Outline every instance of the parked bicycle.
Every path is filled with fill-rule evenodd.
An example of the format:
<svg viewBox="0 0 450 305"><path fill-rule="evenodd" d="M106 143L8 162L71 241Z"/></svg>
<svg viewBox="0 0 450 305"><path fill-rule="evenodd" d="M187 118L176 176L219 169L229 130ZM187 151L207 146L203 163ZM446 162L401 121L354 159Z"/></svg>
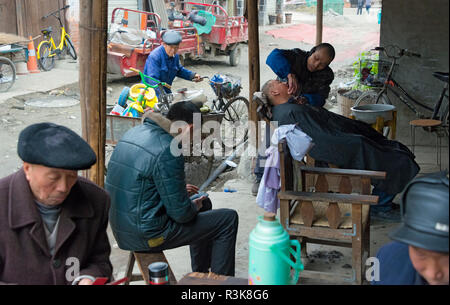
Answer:
<svg viewBox="0 0 450 305"><path fill-rule="evenodd" d="M0 57L0 92L5 92L11 88L15 81L16 77L16 71L14 63L8 58L1 56Z"/></svg>
<svg viewBox="0 0 450 305"><path fill-rule="evenodd" d="M52 32L52 27L50 26L42 30L41 31L44 36L44 40L38 45L37 52L37 57L39 65L43 70L48 71L54 68L55 62L55 56L59 56L65 52L69 55L75 60L77 59L77 54L74 47L69 35L66 31L61 20L61 12L71 6L68 5L41 18L45 19L51 16L55 17L60 23L61 36L59 45L57 47L51 34Z"/></svg>
<svg viewBox="0 0 450 305"><path fill-rule="evenodd" d="M232 147L233 149L238 145L246 141L248 137L248 135L249 101L244 97L238 95L242 89L240 79L229 75L216 75L211 78L207 77L202 77L209 79L210 84L216 96L212 101L212 111L224 112L224 120L222 120L220 134L221 132L222 144L223 147Z"/></svg>
<svg viewBox="0 0 450 305"><path fill-rule="evenodd" d="M383 52L384 55L391 60L388 72L384 80L382 87L374 88L364 93L356 100L355 105L377 103L392 104L388 96L388 92L393 94L413 112L415 113L417 117L422 119L427 118L441 121L447 136L449 135L448 131L449 125L449 113L448 90L449 86L448 73L440 72L434 72L433 75L434 76L441 81L444 82L444 86L436 103L432 107L412 97L393 77L395 67L398 66L397 60L404 56L421 58L420 54L399 47L395 45L390 45L383 47L376 47L374 50ZM423 108L428 114L421 113Z"/></svg>

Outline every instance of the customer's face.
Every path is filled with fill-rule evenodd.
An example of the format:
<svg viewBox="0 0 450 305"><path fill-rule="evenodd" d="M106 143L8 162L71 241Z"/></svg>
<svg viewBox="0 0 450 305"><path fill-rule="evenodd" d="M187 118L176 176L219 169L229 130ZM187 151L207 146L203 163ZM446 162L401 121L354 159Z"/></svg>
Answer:
<svg viewBox="0 0 450 305"><path fill-rule="evenodd" d="M273 80L272 85L271 83L272 89L272 91L276 91L277 93L282 94L282 95L287 94L288 90L288 84L284 82L282 82L278 80Z"/></svg>
<svg viewBox="0 0 450 305"><path fill-rule="evenodd" d="M322 70L326 68L331 62L331 60L329 56L326 48L322 48L318 50L317 50L307 58L307 68L310 72L314 72Z"/></svg>
<svg viewBox="0 0 450 305"><path fill-rule="evenodd" d="M39 202L46 205L53 206L59 205L66 199L77 180L78 174L76 170L69 170L46 167L41 165L32 164L25 162L23 166L25 172L26 178L29 183L30 187L35 199Z"/></svg>
<svg viewBox="0 0 450 305"><path fill-rule="evenodd" d="M441 253L427 250L419 248L413 246L409 246L409 255L412 263L417 272L431 285L449 285L449 257L448 253Z"/></svg>

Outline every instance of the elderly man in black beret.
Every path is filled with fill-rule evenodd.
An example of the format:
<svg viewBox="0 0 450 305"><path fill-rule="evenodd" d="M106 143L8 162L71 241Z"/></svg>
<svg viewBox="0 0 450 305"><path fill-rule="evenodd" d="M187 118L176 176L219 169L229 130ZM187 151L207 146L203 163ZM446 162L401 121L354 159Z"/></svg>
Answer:
<svg viewBox="0 0 450 305"><path fill-rule="evenodd" d="M202 81L202 79L199 74L193 72L183 67L180 63L178 52L180 44L182 41L182 36L179 32L172 30L168 30L162 35L163 44L152 51L147 58L143 73L167 84L172 85L173 80L177 77L196 82ZM146 82L153 85L154 82L147 78ZM171 92L169 88L164 87L164 89L167 93ZM157 89L157 93L159 97L159 92Z"/></svg>
<svg viewBox="0 0 450 305"><path fill-rule="evenodd" d="M96 277L112 278L112 267L109 258L111 249L106 232L110 202L109 196L104 190L88 180L78 176L78 170L89 169L96 161L96 155L87 143L79 136L68 128L50 123L39 123L27 127L20 134L18 144L18 154L23 161L23 167L15 173L0 180L0 283L17 284L59 285L64 284L92 284Z"/></svg>

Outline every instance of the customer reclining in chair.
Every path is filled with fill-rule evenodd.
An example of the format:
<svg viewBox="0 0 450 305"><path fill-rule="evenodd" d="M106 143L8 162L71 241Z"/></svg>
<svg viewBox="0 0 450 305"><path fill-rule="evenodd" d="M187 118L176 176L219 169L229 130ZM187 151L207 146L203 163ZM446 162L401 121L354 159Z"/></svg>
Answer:
<svg viewBox="0 0 450 305"><path fill-rule="evenodd" d="M278 122L278 125L297 124L307 134L312 138L315 144L309 153L312 158L335 165L342 168L380 171L384 171L388 174L386 180L377 180L371 181L375 188L373 193L382 197L390 198L389 203L397 193L401 192L408 182L414 178L420 169L414 159L415 157L406 146L396 141L389 140L366 123L350 119L327 110L321 107L315 107L308 104L298 104L293 96L288 93L288 85L277 80L270 80L264 84L262 91L272 107L272 121Z"/></svg>

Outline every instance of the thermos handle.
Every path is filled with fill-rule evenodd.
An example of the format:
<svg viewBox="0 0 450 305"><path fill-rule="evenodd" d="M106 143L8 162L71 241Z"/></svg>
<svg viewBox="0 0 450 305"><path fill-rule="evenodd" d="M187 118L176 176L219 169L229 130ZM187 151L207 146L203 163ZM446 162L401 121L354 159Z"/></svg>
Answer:
<svg viewBox="0 0 450 305"><path fill-rule="evenodd" d="M304 267L301 260L301 246L298 240L294 239L296 240L290 240L291 246L296 246L296 251L294 251L290 246L290 252L294 257L296 261L295 264L291 264L295 271L293 278L291 280L291 285L296 285L298 281L299 277L299 272L305 269L304 268Z"/></svg>
<svg viewBox="0 0 450 305"><path fill-rule="evenodd" d="M295 258L295 263L284 253L274 246L270 247L277 252L280 256L280 257L292 267L295 271L293 278L291 278L290 283L292 285L298 284L297 283L299 276L299 272L304 269L304 267L301 260L301 248L300 243L296 240L290 240L290 245L296 247L296 251L294 251L290 246L289 251Z"/></svg>

